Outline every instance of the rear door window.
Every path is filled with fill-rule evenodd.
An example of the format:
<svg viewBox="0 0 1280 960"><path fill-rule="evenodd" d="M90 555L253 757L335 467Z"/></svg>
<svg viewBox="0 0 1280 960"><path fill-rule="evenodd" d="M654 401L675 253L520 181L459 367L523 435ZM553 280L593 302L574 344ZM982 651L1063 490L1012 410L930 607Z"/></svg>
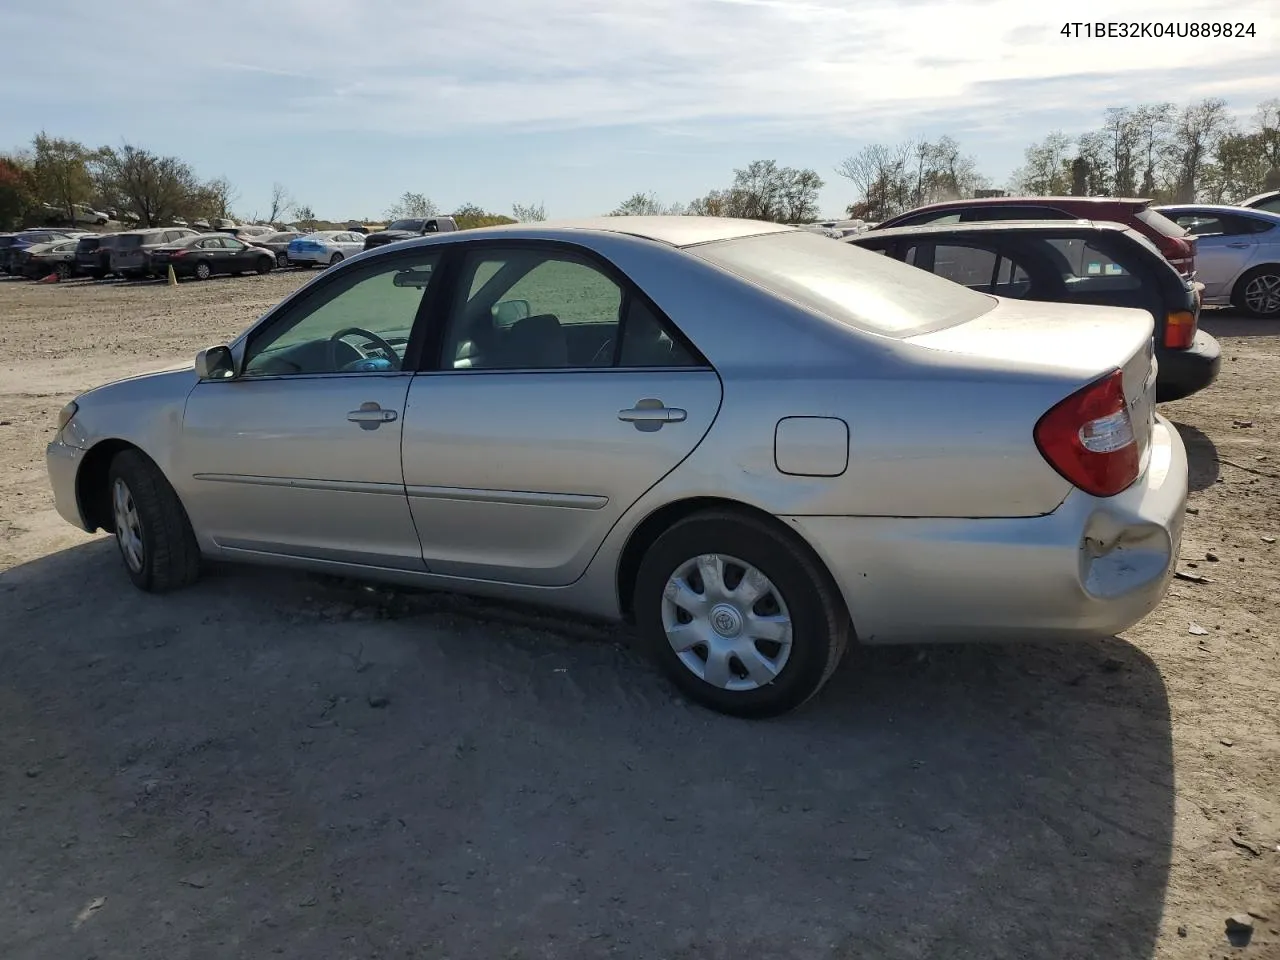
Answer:
<svg viewBox="0 0 1280 960"><path fill-rule="evenodd" d="M1056 238L1047 240L1047 244L1060 255L1054 258L1062 272L1069 297L1076 293L1085 293L1095 291L1137 291L1143 287L1141 268L1128 258L1123 263L1118 261L1096 241L1083 238Z"/></svg>

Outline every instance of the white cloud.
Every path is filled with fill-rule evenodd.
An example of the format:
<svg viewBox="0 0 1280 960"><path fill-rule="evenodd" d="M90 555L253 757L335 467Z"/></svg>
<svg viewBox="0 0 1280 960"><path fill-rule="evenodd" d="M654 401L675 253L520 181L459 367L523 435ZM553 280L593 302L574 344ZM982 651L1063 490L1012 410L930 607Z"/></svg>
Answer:
<svg viewBox="0 0 1280 960"><path fill-rule="evenodd" d="M847 136L911 128L919 117L967 117L990 124L1023 112L1096 110L1114 103L1220 94L1247 104L1275 91L1278 8L1273 0L1241 0L1209 8L1203 0L1084 2L1071 5L1070 19L1177 22L1213 19L1256 23L1257 37L1241 39L1069 39L1058 34L1066 14L1024 0L871 2L829 0L650 0L642 5L610 0L501 0L454 6L410 0L275 0L271 3L220 0L216 18L200 6L136 2L77 7L77 15L50 31L44 17L7 13L18 69L40 67L42 97L83 98L87 77L107 105L121 97L159 123L191 124L210 112L223 122L337 133L371 131L420 135L475 129L526 130L652 124L713 136L726 125L757 124L779 135L829 130ZM1079 77L1077 85L1051 81L1063 76Z"/></svg>

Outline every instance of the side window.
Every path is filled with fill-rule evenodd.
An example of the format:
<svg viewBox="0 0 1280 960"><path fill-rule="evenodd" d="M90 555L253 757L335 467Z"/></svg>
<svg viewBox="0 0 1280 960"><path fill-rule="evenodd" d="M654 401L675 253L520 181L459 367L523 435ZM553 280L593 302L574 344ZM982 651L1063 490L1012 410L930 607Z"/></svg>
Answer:
<svg viewBox="0 0 1280 960"><path fill-rule="evenodd" d="M523 248L510 250L479 250L466 255L460 281L458 302L454 304L444 342L442 364L445 369L545 369L626 366L686 366L703 364L702 359L684 345L640 297L632 296L593 262L570 253Z"/></svg>
<svg viewBox="0 0 1280 960"><path fill-rule="evenodd" d="M986 205L966 210L963 217L964 222L984 222L1020 220L1048 220L1073 219L1070 215L1049 206L1021 206Z"/></svg>
<svg viewBox="0 0 1280 960"><path fill-rule="evenodd" d="M937 244L934 249L934 259L933 272L937 275L975 289L986 290L992 283L995 278L998 258L995 252L984 248L945 244Z"/></svg>
<svg viewBox="0 0 1280 960"><path fill-rule="evenodd" d="M1260 202L1254 209L1258 209L1264 211L1274 213L1280 213L1280 196L1275 196Z"/></svg>
<svg viewBox="0 0 1280 960"><path fill-rule="evenodd" d="M1094 241L1079 238L1075 239L1051 239L1046 242L1062 256L1059 266L1064 272L1063 278L1067 285L1068 296L1074 291L1084 293L1097 290L1119 291L1139 290L1143 287L1142 279L1123 264L1117 261Z"/></svg>
<svg viewBox="0 0 1280 960"><path fill-rule="evenodd" d="M246 244L237 239L228 237L221 240L221 245L225 248L238 251L245 249Z"/></svg>
<svg viewBox="0 0 1280 960"><path fill-rule="evenodd" d="M593 264L571 254L519 249L474 251L466 254L459 291L469 291L453 305L445 338L442 366L447 369L539 369L611 365L618 331L623 290Z"/></svg>
<svg viewBox="0 0 1280 960"><path fill-rule="evenodd" d="M1229 232L1223 220L1216 216L1201 214L1182 214L1175 217L1176 222L1194 236L1204 236L1221 235Z"/></svg>
<svg viewBox="0 0 1280 960"><path fill-rule="evenodd" d="M995 284L988 292L1001 296L1017 299L1027 297L1031 290L1031 283L1029 275L1022 266L1005 256L1001 258L997 270Z"/></svg>
<svg viewBox="0 0 1280 960"><path fill-rule="evenodd" d="M288 307L251 336L246 353L244 377L395 371L401 369L411 332L420 307L433 282L439 254L435 251L373 262L358 270L345 271L300 301Z"/></svg>
<svg viewBox="0 0 1280 960"><path fill-rule="evenodd" d="M916 226L928 224L952 224L959 223L962 215L960 211L953 212L939 212L923 214L900 222L894 226Z"/></svg>

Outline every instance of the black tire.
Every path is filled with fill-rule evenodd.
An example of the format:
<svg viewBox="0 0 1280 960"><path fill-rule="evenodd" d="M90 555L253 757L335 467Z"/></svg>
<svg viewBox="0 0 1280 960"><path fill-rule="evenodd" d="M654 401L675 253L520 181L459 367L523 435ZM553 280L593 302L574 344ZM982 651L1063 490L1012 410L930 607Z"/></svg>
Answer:
<svg viewBox="0 0 1280 960"><path fill-rule="evenodd" d="M56 265L54 271L56 273L60 280L66 280L70 278L71 274L71 266L67 263L61 262Z"/></svg>
<svg viewBox="0 0 1280 960"><path fill-rule="evenodd" d="M200 571L200 551L188 518L178 496L157 466L138 450L125 450L115 456L108 471L108 503L111 509L113 529L127 573L136 587L149 592L163 593L189 585L198 579ZM116 502L117 484L122 484L132 504L137 521L136 539L141 541L141 558L135 563L130 557L118 527Z"/></svg>
<svg viewBox="0 0 1280 960"><path fill-rule="evenodd" d="M1270 302L1269 306L1250 305L1251 296L1250 285L1260 281L1274 290L1280 288L1280 264L1267 264L1255 268L1242 275L1233 288L1232 303L1238 309L1252 317L1262 319L1272 319L1280 317L1280 299L1273 293L1267 298Z"/></svg>
<svg viewBox="0 0 1280 960"><path fill-rule="evenodd" d="M832 578L801 542L758 518L731 511L712 511L696 514L673 525L652 544L641 561L632 603L640 633L654 660L675 685L692 700L719 712L741 717L760 718L781 714L804 704L827 682L842 658L852 632L849 616ZM754 567L771 581L789 613L792 627L790 655L772 682L747 690L730 690L711 684L686 667L668 641L663 622L664 594L668 581L683 563L708 553L734 558Z"/></svg>
<svg viewBox="0 0 1280 960"><path fill-rule="evenodd" d="M329 267L335 266L344 260L344 255L340 252L335 252L332 256L329 262Z"/></svg>
<svg viewBox="0 0 1280 960"><path fill-rule="evenodd" d="M275 260L271 257L264 256L257 259L256 270L257 274L262 275L270 273L275 265Z"/></svg>
<svg viewBox="0 0 1280 960"><path fill-rule="evenodd" d="M279 253L276 257L276 264L278 269L285 269L290 265L286 253Z"/></svg>
<svg viewBox="0 0 1280 960"><path fill-rule="evenodd" d="M207 280L211 278L213 274L211 266L207 261L199 261L194 265L193 274L196 280Z"/></svg>

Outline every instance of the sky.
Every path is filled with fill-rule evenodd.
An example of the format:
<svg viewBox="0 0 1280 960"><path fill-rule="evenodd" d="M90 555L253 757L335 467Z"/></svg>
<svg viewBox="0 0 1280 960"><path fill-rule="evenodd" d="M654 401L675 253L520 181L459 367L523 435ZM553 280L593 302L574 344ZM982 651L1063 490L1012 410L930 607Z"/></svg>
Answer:
<svg viewBox="0 0 1280 960"><path fill-rule="evenodd" d="M53 5L0 0L6 91L0 111L0 152L21 147L40 129L92 145L133 143L187 160L201 177L227 176L238 189L237 213L266 215L274 181L325 219L380 216L404 190L427 194L446 212L468 202L506 214L514 203L542 203L551 217L600 215L637 191L682 203L731 182L734 169L758 158L816 170L824 179L822 214L835 217L856 197L851 184L834 173L840 161L869 143L952 135L998 186L1004 185L1028 144L1059 128L1071 135L1098 126L1106 107L1222 96L1244 123L1261 99L1280 95L1280 3L1275 0L1083 0L1055 5L1027 0L536 0L487 0L482 4L413 0L223 0L210 4L147 0ZM1066 21L1253 23L1256 36L1235 39L1066 37L1060 33Z"/></svg>

